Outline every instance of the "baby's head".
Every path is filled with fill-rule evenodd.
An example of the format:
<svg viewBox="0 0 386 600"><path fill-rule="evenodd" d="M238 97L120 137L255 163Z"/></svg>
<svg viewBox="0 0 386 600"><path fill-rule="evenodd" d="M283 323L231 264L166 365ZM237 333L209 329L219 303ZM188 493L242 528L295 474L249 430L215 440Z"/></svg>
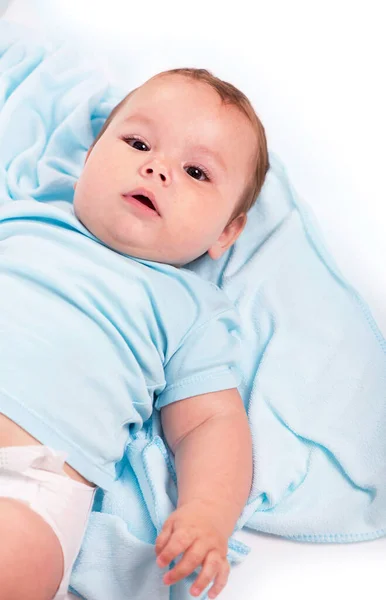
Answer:
<svg viewBox="0 0 386 600"><path fill-rule="evenodd" d="M179 266L190 262L206 252L214 259L219 258L235 241L246 224L246 213L253 204L263 184L268 167L268 153L264 129L247 98L237 88L202 69L177 69L156 75L132 92L114 108L88 153L85 165L76 187L74 202L75 213L84 226L108 246L119 252L135 257Z"/></svg>

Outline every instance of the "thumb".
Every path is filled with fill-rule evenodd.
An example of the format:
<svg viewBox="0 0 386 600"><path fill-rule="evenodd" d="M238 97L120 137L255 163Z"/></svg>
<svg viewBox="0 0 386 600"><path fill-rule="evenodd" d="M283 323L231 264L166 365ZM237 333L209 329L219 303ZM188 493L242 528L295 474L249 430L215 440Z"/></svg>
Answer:
<svg viewBox="0 0 386 600"><path fill-rule="evenodd" d="M155 550L157 555L161 552L168 542L170 538L173 531L173 523L171 520L167 520L164 524L162 529L156 540L155 546Z"/></svg>

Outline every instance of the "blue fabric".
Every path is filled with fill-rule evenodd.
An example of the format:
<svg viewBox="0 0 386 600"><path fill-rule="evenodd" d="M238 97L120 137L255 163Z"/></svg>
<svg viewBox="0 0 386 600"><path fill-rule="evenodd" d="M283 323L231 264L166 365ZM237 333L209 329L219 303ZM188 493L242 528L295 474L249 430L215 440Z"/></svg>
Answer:
<svg viewBox="0 0 386 600"><path fill-rule="evenodd" d="M0 208L0 370L0 411L44 444L67 453L67 462L82 475L103 489L109 489L115 477L115 466L125 453L125 448L151 414L154 406L158 409L172 402L204 393L237 387L240 380L237 364L239 360L238 315L228 298L218 287L186 269L125 256L108 248L93 236L77 219L70 203L66 209L30 200L7 203Z"/></svg>
<svg viewBox="0 0 386 600"><path fill-rule="evenodd" d="M247 228L233 249L216 264L203 257L189 268L220 285L242 314L242 381L240 389L247 409L254 442L254 479L250 497L235 530L245 527L301 541L322 542L350 542L374 539L386 534L386 344L366 305L342 276L324 246L313 220L291 185L280 161L271 153L271 167L264 189L250 215ZM12 42L21 34L2 24L0 35L1 101L0 124L0 197L4 202L29 197L45 203L54 199L72 202L71 185L80 172L86 150L111 108L128 90L112 91L98 74L79 65L77 56L64 47L54 52L45 42ZM158 410L152 416L137 433L120 464L120 476L109 493L98 492L87 534L72 577L72 588L84 598L124 600L128 594L139 600L155 597L164 600L187 600L192 576L170 588L162 585L162 573L154 562L154 542L163 522L175 506L177 493L174 465L162 440ZM242 560L249 549L231 537L228 557L232 565Z"/></svg>

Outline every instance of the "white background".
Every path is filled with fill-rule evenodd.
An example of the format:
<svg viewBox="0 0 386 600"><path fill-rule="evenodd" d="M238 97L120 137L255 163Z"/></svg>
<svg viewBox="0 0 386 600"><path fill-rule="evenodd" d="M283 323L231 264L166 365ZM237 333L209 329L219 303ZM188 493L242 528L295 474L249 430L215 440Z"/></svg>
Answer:
<svg viewBox="0 0 386 600"><path fill-rule="evenodd" d="M111 78L128 91L159 71L175 67L190 66L207 68L220 77L233 83L248 95L266 127L269 145L283 160L298 191L311 206L318 220L328 246L344 274L368 302L379 325L386 335L386 194L385 190L386 160L386 34L386 3L382 1L249 0L196 0L190 3L179 0L28 0L14 0L5 16L64 39L73 38L102 65ZM382 575L386 562L386 540L341 546L300 544L242 531L238 537L254 548L244 564L234 570L227 588L221 595L222 600L257 599L262 600L301 599L384 598L385 586Z"/></svg>

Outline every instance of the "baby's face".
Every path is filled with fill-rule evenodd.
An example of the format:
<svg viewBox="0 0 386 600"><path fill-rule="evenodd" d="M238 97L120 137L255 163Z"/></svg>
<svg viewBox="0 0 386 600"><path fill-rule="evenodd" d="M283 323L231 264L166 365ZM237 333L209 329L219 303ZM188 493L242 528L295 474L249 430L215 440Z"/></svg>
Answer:
<svg viewBox="0 0 386 600"><path fill-rule="evenodd" d="M208 251L213 258L218 258L241 230L244 223L243 218L231 229L226 227L251 173L256 144L255 134L247 118L236 107L223 105L219 96L209 85L192 81L180 75L167 75L147 82L128 99L89 154L77 185L74 200L75 213L86 228L107 245L118 251L135 257L182 266ZM130 196L142 193L152 198L152 205Z"/></svg>

